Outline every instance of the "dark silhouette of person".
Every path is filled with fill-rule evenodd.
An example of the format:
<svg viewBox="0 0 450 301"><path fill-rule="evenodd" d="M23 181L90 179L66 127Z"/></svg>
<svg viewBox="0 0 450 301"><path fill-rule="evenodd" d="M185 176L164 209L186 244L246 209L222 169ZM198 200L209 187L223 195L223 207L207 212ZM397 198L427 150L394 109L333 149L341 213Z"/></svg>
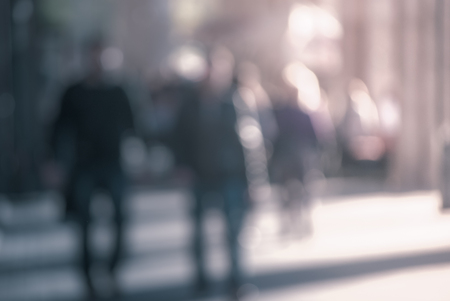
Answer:
<svg viewBox="0 0 450 301"><path fill-rule="evenodd" d="M212 59L208 74L197 90L191 89L180 111L176 133L178 138L178 155L181 164L190 168L194 174L193 192L195 200L192 213L194 222L193 255L196 268L196 288L198 293L202 293L207 289L208 281L205 269L204 241L202 233L203 218L206 210L213 200L208 197L214 195L222 200L222 208L226 223L228 250L230 262L229 288L231 293L235 295L243 279L240 262L238 238L245 214L245 198L247 186L244 152L239 136L236 130L237 115L232 98L236 88L236 83L231 84L232 70L225 71L215 69L215 60L227 59L226 52Z"/></svg>
<svg viewBox="0 0 450 301"><path fill-rule="evenodd" d="M97 189L104 189L110 194L114 208L114 222L116 237L112 256L107 267L113 276L120 256L123 233L123 213L121 207L126 189L126 179L120 164L120 152L121 140L127 132L133 129L133 120L129 101L123 89L116 85L109 84L104 80L101 62L102 45L101 41L94 40L88 47L90 68L88 75L84 80L69 87L63 94L60 111L55 124L56 147L73 148L74 162L69 178L66 194L70 199L72 209L75 215L75 220L80 223L82 231L82 266L90 296L95 297L96 293L90 273L93 260L89 244L89 226L91 222L90 211L90 201L93 194Z"/></svg>
<svg viewBox="0 0 450 301"><path fill-rule="evenodd" d="M272 181L278 184L282 187L281 199L284 210L289 215L286 219L285 230L294 225L296 217L295 214L296 210L295 206L305 207L307 199L307 194L304 188L304 182L306 173L310 170L314 160L311 154L317 152L318 141L310 116L303 111L299 106L297 98L297 90L291 87L284 86L284 92L278 102L274 112L278 127L278 135L274 143L274 151L271 160L271 175Z"/></svg>

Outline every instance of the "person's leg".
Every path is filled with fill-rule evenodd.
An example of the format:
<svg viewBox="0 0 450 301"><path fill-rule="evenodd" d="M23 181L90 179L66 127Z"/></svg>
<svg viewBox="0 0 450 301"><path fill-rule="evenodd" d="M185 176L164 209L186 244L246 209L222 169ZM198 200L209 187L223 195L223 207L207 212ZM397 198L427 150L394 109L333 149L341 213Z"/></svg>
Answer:
<svg viewBox="0 0 450 301"><path fill-rule="evenodd" d="M120 167L111 165L103 168L101 172L103 185L106 190L110 193L114 209L113 223L113 233L115 234L115 238L112 253L108 265L108 269L110 274L109 293L113 296L118 297L120 293L119 287L117 282L116 271L119 262L122 254L124 230L123 227L124 221L124 217L122 205L126 192L127 185L125 176Z"/></svg>
<svg viewBox="0 0 450 301"><path fill-rule="evenodd" d="M240 249L238 239L243 223L245 215L246 207L244 196L246 186L244 181L239 179L232 179L224 182L223 185L224 207L227 226L227 233L229 254L230 258L231 270L230 280L233 289L237 289L242 284L243 276L241 268L240 255Z"/></svg>
<svg viewBox="0 0 450 301"><path fill-rule="evenodd" d="M296 148L291 150L290 156L286 157L284 187L287 197L284 209L285 214L284 217L284 234L295 234L300 230L299 226L302 221L302 205L304 201L304 194L303 177L304 173L303 156L300 149Z"/></svg>
<svg viewBox="0 0 450 301"><path fill-rule="evenodd" d="M122 253L124 232L123 227L124 217L123 210L122 206L124 197L126 193L126 179L124 173L117 167L109 171L107 175L105 175L106 179L106 189L110 192L113 203L114 209L114 223L113 223L115 235L115 240L111 259L109 265L110 272L114 272L120 259Z"/></svg>
<svg viewBox="0 0 450 301"><path fill-rule="evenodd" d="M80 224L81 228L82 242L82 268L90 295L95 294L90 272L92 261L91 254L89 248L89 236L90 214L90 201L95 185L95 180L93 174L90 172L87 171L78 173L74 180L74 187L73 191L75 204L77 208L77 213L78 215L77 220Z"/></svg>
<svg viewBox="0 0 450 301"><path fill-rule="evenodd" d="M303 214L303 208L305 200L305 189L299 177L295 177L297 178L292 178L287 181L285 186L288 194L289 200L286 209L287 216L285 217L288 224L289 233L293 234L302 233L303 230L301 226L303 222L302 218Z"/></svg>
<svg viewBox="0 0 450 301"><path fill-rule="evenodd" d="M206 279L205 260L204 256L203 235L203 228L204 204L203 200L205 193L206 186L198 182L193 189L194 199L194 205L192 209L192 216L194 224L193 243L193 254L196 271L195 279L197 288L199 290L205 290L207 283Z"/></svg>
<svg viewBox="0 0 450 301"><path fill-rule="evenodd" d="M75 185L74 180L75 182L74 175L70 174L67 182L65 185L63 193L64 193L65 203L65 217L64 215L65 220L72 220L75 218L77 209L76 202L74 194L74 187Z"/></svg>

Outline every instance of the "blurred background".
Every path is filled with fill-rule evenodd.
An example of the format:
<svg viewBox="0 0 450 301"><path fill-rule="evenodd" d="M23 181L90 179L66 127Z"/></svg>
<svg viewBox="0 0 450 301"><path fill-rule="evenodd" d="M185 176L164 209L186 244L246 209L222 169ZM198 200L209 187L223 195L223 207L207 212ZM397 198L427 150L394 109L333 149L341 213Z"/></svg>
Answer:
<svg viewBox="0 0 450 301"><path fill-rule="evenodd" d="M80 256L80 231L77 224L65 218L65 197L61 190L68 178L56 164L51 151L51 137L65 88L83 78L89 68L85 44L94 37L102 37L101 65L109 82L122 85L130 101L136 134L122 142L122 164L131 185L124 204L126 219L123 256L117 280L124 300L226 300L220 287L201 299L189 294L194 268L189 249L193 230L190 174L178 162L174 135L180 110L185 104L185 85L197 86L206 75L212 49L220 49L232 56L243 99L252 98L258 111L257 135L240 133L243 146L248 148L262 134L263 168L247 171L252 202L239 237L246 282L240 289L239 300L448 300L450 289L444 281L450 276L450 217L444 213L450 205L450 60L450 0L239 0L0 0L0 300L82 300L87 294L78 263ZM314 149L302 157L308 166L301 180L301 202L289 207L282 200L292 185L272 182L271 160L282 124L273 127L283 84L295 88L296 106L309 116L317 139ZM223 233L226 229L222 211L214 206L204 215L209 278L219 287L229 269ZM97 254L107 253L112 241L107 213L113 210L107 195L100 191L93 196L92 214L99 217L92 231ZM97 288L109 299L99 268Z"/></svg>

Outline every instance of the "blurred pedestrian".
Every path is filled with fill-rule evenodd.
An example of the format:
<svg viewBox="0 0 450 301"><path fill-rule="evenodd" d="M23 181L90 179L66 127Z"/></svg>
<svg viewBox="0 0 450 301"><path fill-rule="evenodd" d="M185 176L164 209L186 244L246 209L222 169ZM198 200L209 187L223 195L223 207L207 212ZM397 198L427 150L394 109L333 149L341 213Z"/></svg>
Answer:
<svg viewBox="0 0 450 301"><path fill-rule="evenodd" d="M95 297L96 293L90 271L94 260L89 246L90 202L93 193L98 189L106 190L110 194L114 207L114 223L116 235L113 253L108 266L109 270L113 276L120 256L123 233L123 213L121 208L126 188L126 179L120 164L120 150L121 140L126 133L133 128L132 115L128 99L123 89L118 86L107 83L104 79L101 61L102 43L98 38L88 45L89 73L84 80L69 87L63 95L60 112L55 124L55 140L60 141L54 145L58 148L73 148L74 158L74 164L68 180L69 184L66 191L72 202L74 214L82 229L82 266L90 297Z"/></svg>
<svg viewBox="0 0 450 301"><path fill-rule="evenodd" d="M306 209L308 198L307 190L305 188L305 177L307 173L315 167L315 156L317 152L318 142L310 116L301 110L298 103L297 92L293 87L285 86L282 93L277 100L277 105L275 109L275 115L278 126L278 135L274 144L274 151L271 160L271 175L273 182L279 185L283 210L288 216L282 219L285 223L283 228L286 231L297 223L297 219L300 215L296 214L299 210Z"/></svg>
<svg viewBox="0 0 450 301"><path fill-rule="evenodd" d="M209 196L215 195L224 202L222 207L225 218L228 242L228 250L231 266L229 278L229 283L232 294L236 295L238 289L242 282L242 275L239 251L238 237L243 221L245 213L245 197L247 185L244 153L237 130L237 116L233 101L233 95L236 90L236 82L232 83L233 65L233 56L227 51L223 49L213 53L209 69L197 92L193 91L181 109L177 129L179 157L182 163L193 171L194 177L193 190L195 201L193 209L194 229L193 252L196 269L196 288L199 292L206 291L208 284L208 280L205 268L204 241L202 231L202 224L206 210L212 200Z"/></svg>

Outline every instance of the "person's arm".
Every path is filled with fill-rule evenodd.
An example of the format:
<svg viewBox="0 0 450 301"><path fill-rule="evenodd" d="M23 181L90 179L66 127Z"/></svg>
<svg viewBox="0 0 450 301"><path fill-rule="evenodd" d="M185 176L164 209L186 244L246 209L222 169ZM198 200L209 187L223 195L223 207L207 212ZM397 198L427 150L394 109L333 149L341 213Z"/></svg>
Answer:
<svg viewBox="0 0 450 301"><path fill-rule="evenodd" d="M54 188L61 189L67 180L67 176L70 170L74 160L75 145L74 114L75 114L73 104L73 89L71 88L66 90L61 98L61 103L59 112L50 130L49 153L49 159L43 164L42 169L43 182L48 186Z"/></svg>
<svg viewBox="0 0 450 301"><path fill-rule="evenodd" d="M310 116L308 115L306 115L307 119L306 120L306 132L308 136L308 139L311 145L312 146L317 147L319 144L319 142L314 125Z"/></svg>
<svg viewBox="0 0 450 301"><path fill-rule="evenodd" d="M123 89L119 87L117 87L117 89L116 94L119 100L120 105L119 106L119 112L121 116L122 122L122 130L125 132L122 134L129 135L134 135L137 133L136 132L133 115L129 99Z"/></svg>
<svg viewBox="0 0 450 301"><path fill-rule="evenodd" d="M185 95L184 103L182 105L177 115L177 119L174 131L173 154L174 152L176 169L174 174L176 181L180 182L183 185L191 185L195 178L194 167L194 163L193 159L195 150L193 144L193 124L195 116L195 108L196 104L193 95Z"/></svg>
<svg viewBox="0 0 450 301"><path fill-rule="evenodd" d="M54 123L51 135L50 145L54 158L58 161L64 161L66 158L64 149L67 149L67 144L74 139L75 115L75 109L73 99L73 88L68 88L64 93L61 99L60 111Z"/></svg>
<svg viewBox="0 0 450 301"><path fill-rule="evenodd" d="M189 132L191 124L190 123L190 111L193 109L188 106L193 104L189 100L185 100L180 109L177 115L176 122L174 129L174 137L173 150L175 157L176 165L179 166L189 165L189 158L189 139L192 138Z"/></svg>

